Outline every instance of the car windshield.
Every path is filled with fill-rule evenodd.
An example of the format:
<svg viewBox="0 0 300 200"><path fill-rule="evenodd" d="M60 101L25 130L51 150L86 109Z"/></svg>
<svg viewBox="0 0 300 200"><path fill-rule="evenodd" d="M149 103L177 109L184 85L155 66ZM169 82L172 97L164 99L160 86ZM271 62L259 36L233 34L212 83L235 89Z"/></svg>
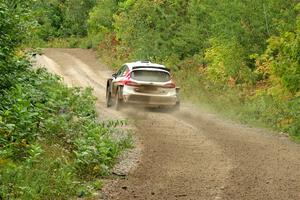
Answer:
<svg viewBox="0 0 300 200"><path fill-rule="evenodd" d="M166 82L170 80L171 78L169 73L167 72L162 71L146 70L136 70L131 73L131 78L135 80L141 81L154 82Z"/></svg>

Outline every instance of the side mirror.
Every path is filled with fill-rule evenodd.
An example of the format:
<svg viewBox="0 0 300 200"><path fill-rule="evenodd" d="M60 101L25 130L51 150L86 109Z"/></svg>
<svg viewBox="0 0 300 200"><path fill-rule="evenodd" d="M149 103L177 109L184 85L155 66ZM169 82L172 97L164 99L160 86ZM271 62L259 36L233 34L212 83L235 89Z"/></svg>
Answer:
<svg viewBox="0 0 300 200"><path fill-rule="evenodd" d="M115 73L111 75L113 76L112 77L116 78L117 76L117 74Z"/></svg>

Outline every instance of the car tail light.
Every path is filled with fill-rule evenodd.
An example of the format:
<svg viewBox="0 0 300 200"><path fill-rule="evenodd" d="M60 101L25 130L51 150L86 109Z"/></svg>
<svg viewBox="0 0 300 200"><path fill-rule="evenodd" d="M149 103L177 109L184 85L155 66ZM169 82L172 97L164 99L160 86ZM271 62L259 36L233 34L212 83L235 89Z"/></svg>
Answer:
<svg viewBox="0 0 300 200"><path fill-rule="evenodd" d="M177 86L173 83L168 83L164 85L163 84L163 88L175 88Z"/></svg>
<svg viewBox="0 0 300 200"><path fill-rule="evenodd" d="M131 86L138 86L139 84L135 82L130 80L126 80L124 83L124 85Z"/></svg>
<svg viewBox="0 0 300 200"><path fill-rule="evenodd" d="M128 74L125 75L126 78L123 82L124 85L131 86L138 86L139 84L131 80L131 72L130 71L126 73Z"/></svg>

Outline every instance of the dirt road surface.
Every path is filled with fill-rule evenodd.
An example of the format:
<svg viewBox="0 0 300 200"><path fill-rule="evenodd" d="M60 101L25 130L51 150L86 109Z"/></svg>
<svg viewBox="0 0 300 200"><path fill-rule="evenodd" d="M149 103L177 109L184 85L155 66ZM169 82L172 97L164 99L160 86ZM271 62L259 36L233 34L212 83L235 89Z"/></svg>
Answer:
<svg viewBox="0 0 300 200"><path fill-rule="evenodd" d="M50 71L63 76L66 83L76 86L88 86L93 87L98 98L97 105L100 117L105 119L109 118L128 119L135 125L135 134L141 145L141 155L136 167L131 169L125 178L118 178L111 187L107 188L102 199L123 200L133 199L144 200L171 200L175 199L182 200L300 200L300 145L293 143L285 137L270 133L268 131L249 127L221 119L213 114L206 113L191 105L183 104L181 111L176 113L168 113L149 111L144 111L140 109L125 109L121 113L105 107L105 93L106 79L112 73L96 57L95 53L89 50L75 49L46 49L45 54L37 58L38 62L47 67Z"/></svg>

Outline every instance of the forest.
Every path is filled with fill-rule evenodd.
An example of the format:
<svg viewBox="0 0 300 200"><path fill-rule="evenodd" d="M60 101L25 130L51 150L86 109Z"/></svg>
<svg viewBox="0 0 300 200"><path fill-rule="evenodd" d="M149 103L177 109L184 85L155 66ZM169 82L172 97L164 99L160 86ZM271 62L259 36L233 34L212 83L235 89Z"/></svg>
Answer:
<svg viewBox="0 0 300 200"><path fill-rule="evenodd" d="M0 0L0 139L0 177L4 184L0 184L0 199L17 199L21 197L28 199L43 199L44 195L61 196L65 199L70 195L88 193L102 184L91 179L106 174L114 159L122 149L130 146L128 140L115 142L107 134L124 122L97 123L94 105L95 100L90 89L69 88L65 86L60 78L49 74L43 70L33 70L28 60L28 51L24 50L48 47L90 48L96 51L103 62L115 69L125 62L136 60L149 60L162 63L172 69L177 83L181 86L182 98L233 119L252 125L269 128L288 135L293 141L300 141L300 5L297 0L213 0L27 0ZM87 147L97 143L101 143L97 150L104 152L100 161L104 164L99 166L93 161L97 154ZM95 130L100 130L106 139L100 141L94 136ZM89 170L89 182L82 181L82 170ZM58 141L58 137L68 137L68 143L53 145ZM50 174L44 186L38 186L38 178L42 179ZM84 128L77 126L71 119L79 119ZM80 185L80 191L71 189L75 184ZM42 162L37 162L37 158L44 154ZM75 130L79 131L78 135L69 134ZM74 111L66 114L61 109ZM92 139L88 141L83 139L88 135ZM63 148L68 153L60 155ZM53 160L53 151L58 159ZM43 164L50 162L51 168ZM64 94L69 97L62 101ZM91 157L85 158L86 152ZM80 105L86 105L84 110ZM45 143L50 138L51 143ZM58 171L51 171L56 167Z"/></svg>

